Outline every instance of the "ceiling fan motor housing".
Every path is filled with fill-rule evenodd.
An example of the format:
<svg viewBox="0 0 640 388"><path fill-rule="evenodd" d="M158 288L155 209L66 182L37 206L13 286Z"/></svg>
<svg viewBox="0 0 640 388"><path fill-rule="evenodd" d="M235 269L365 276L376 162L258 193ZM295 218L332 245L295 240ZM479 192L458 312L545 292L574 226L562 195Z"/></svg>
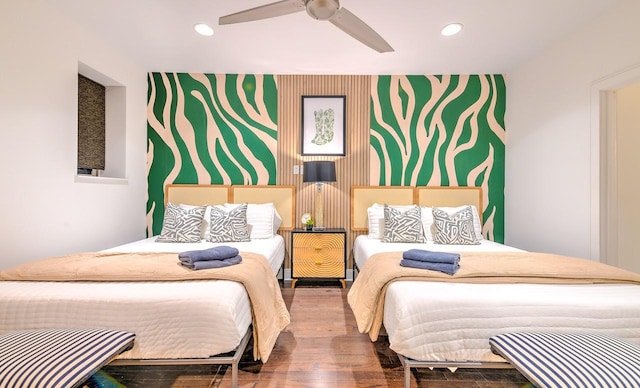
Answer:
<svg viewBox="0 0 640 388"><path fill-rule="evenodd" d="M339 0L306 0L305 4L308 15L315 19L320 20L328 20L332 18L338 11L340 7Z"/></svg>

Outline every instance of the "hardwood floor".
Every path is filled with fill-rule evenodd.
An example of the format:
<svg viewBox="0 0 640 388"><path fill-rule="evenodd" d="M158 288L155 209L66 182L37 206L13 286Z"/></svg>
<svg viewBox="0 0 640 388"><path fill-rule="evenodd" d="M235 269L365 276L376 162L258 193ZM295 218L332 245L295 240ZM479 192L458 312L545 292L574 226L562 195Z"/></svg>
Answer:
<svg viewBox="0 0 640 388"><path fill-rule="evenodd" d="M288 281L281 290L291 314L291 324L280 335L270 358L266 364L252 360L252 343L247 349L240 364L239 383L240 387L403 387L403 367L394 352L389 349L386 337L372 344L367 335L360 334L346 299L347 290L336 287L306 287L301 282L296 289L290 289ZM95 386L158 387L187 388L230 387L231 370L225 366L192 366L107 366L95 377L112 378L111 385L99 385ZM515 370L461 369L453 373L443 369L430 370L426 369L412 372L412 387L488 387L505 388L530 386L525 378Z"/></svg>

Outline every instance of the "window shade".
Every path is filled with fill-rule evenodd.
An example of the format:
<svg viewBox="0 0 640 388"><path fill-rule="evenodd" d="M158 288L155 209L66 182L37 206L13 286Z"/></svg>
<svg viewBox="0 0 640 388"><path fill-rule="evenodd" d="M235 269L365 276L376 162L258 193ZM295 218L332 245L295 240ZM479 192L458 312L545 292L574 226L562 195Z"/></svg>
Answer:
<svg viewBox="0 0 640 388"><path fill-rule="evenodd" d="M78 168L104 170L105 165L105 87L79 74L78 75Z"/></svg>

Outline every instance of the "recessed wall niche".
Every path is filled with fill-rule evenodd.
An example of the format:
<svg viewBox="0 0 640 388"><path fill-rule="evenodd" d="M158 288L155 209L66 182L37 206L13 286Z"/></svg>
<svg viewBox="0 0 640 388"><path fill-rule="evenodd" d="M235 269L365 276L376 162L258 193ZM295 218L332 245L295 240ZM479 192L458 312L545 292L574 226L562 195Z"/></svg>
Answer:
<svg viewBox="0 0 640 388"><path fill-rule="evenodd" d="M99 170L97 176L107 178L126 178L126 172L126 87L117 81L105 74L81 62L78 62L78 75L86 78L91 81L104 87L104 105L105 109L104 116L104 168ZM76 179L76 181L87 182L87 180L81 179ZM77 144L77 152L83 145ZM81 104L79 104L77 109L81 109ZM80 174L76 178L83 178ZM79 117L81 112L77 112Z"/></svg>

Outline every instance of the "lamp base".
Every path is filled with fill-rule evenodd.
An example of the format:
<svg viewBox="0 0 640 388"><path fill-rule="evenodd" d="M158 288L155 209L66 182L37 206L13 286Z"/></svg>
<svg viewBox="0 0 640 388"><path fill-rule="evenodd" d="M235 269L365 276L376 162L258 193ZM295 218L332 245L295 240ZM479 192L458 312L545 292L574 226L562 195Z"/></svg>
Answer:
<svg viewBox="0 0 640 388"><path fill-rule="evenodd" d="M311 229L314 231L323 231L327 228L323 227L319 227L315 226Z"/></svg>

